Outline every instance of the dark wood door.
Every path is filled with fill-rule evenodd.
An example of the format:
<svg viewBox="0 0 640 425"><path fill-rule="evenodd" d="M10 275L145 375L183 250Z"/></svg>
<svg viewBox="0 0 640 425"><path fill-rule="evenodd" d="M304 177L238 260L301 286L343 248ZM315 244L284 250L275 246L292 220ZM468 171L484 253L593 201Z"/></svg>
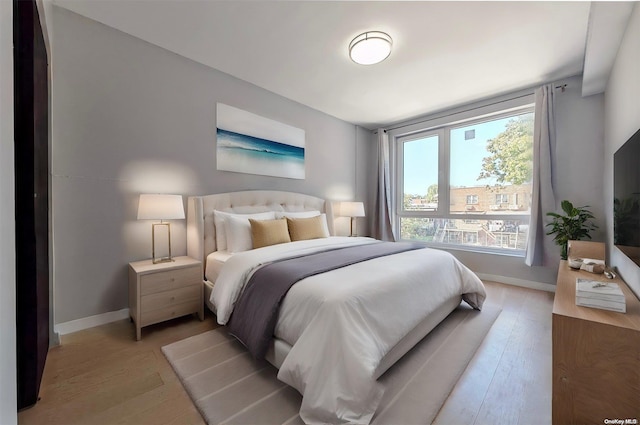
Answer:
<svg viewBox="0 0 640 425"><path fill-rule="evenodd" d="M47 54L35 0L14 0L14 70L15 156L16 282L17 380L18 410L36 404L49 345L49 261L48 254L49 216L48 212L49 160L48 91Z"/></svg>

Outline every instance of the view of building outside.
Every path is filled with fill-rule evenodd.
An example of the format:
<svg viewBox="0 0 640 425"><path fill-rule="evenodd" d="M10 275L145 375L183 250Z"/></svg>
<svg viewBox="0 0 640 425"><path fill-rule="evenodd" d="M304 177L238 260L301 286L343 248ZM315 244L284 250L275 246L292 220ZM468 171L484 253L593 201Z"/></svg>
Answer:
<svg viewBox="0 0 640 425"><path fill-rule="evenodd" d="M439 138L438 134L404 142L403 147L404 198L400 216L400 239L450 244L465 245L514 250L525 250L527 239L532 187L533 131L533 112L447 129L449 137L448 209L437 202L442 195L438 183L438 160Z"/></svg>

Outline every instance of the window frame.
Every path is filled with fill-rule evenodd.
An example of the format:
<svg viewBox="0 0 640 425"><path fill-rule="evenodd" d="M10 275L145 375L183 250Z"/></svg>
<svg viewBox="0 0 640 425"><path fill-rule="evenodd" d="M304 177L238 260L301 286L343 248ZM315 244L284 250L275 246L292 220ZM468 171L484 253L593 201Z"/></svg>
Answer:
<svg viewBox="0 0 640 425"><path fill-rule="evenodd" d="M450 163L451 159L450 142L450 134L452 130L460 128L484 123L534 112L534 105L528 102L519 106L501 109L493 112L484 114L480 112L476 115L450 122L446 122L434 127L427 126L423 129L415 129L410 132L393 134L391 146L392 182L392 224L399 240L408 241L402 238L401 231L401 218L421 218L459 220L521 221L530 224L530 210L523 214L498 214L482 215L471 213L458 213L452 214L450 210ZM405 143L430 137L438 135L438 207L434 210L404 210L404 147ZM473 251L498 254L502 255L524 257L525 250L516 249L421 241L409 240L413 242L419 242L431 247L468 251Z"/></svg>

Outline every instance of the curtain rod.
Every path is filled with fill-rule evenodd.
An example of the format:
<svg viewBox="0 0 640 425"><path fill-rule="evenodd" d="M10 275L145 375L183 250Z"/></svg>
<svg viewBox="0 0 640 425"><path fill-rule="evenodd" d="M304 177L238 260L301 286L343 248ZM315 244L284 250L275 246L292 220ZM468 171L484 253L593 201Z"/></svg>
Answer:
<svg viewBox="0 0 640 425"><path fill-rule="evenodd" d="M423 120L405 124L390 128L382 130L385 132L390 131L401 128L411 125L418 124L430 121L434 119L444 118L461 113L469 112L478 109L517 99L526 97L531 95L534 93L528 93L524 94L510 98L475 107L464 110L449 113L445 115L432 117ZM563 84L555 87L555 89L561 89L562 92L564 92L568 84ZM377 135L377 130L373 132Z"/></svg>
<svg viewBox="0 0 640 425"><path fill-rule="evenodd" d="M561 92L565 92L567 85L568 84L561 84L563 85L555 86L555 89L561 89Z"/></svg>

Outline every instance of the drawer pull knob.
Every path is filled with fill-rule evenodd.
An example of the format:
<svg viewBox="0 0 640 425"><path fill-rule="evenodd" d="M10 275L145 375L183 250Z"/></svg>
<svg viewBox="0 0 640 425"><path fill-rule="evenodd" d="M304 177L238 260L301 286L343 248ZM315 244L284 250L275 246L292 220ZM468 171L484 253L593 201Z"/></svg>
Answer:
<svg viewBox="0 0 640 425"><path fill-rule="evenodd" d="M175 299L175 297L171 297L171 301L174 301Z"/></svg>

